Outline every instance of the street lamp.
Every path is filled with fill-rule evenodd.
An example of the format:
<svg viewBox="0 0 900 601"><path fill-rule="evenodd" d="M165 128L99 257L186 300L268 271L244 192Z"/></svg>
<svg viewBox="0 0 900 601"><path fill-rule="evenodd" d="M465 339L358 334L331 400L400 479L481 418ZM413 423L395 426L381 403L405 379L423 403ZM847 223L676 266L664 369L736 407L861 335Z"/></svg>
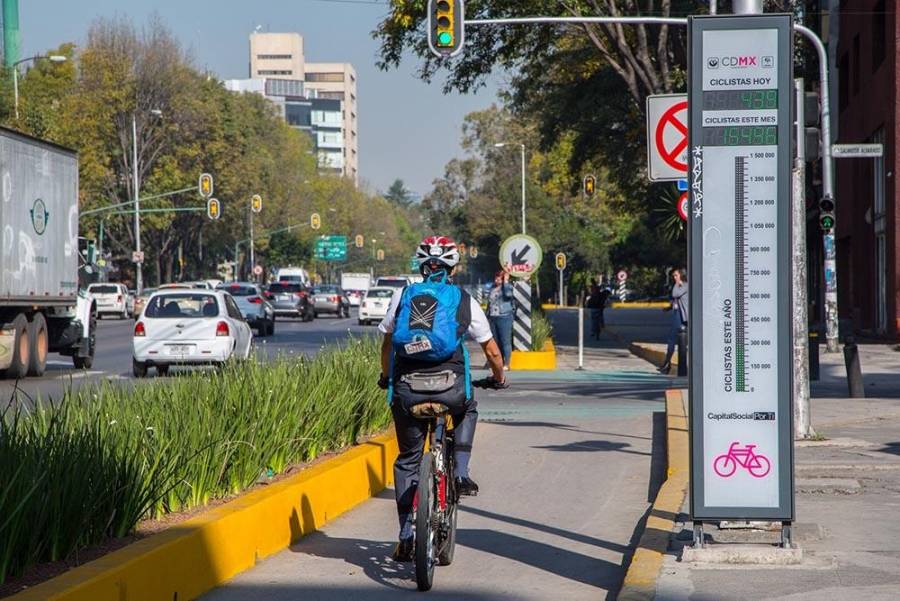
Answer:
<svg viewBox="0 0 900 601"><path fill-rule="evenodd" d="M24 63L40 59L47 59L54 63L61 63L66 61L67 57L63 55L36 55L31 57L25 58L15 62L12 66L13 70L14 88L14 105L15 117L18 121L19 116L18 107L19 94L18 93L18 65Z"/></svg>
<svg viewBox="0 0 900 601"><path fill-rule="evenodd" d="M136 121L136 113L132 112L133 156L132 168L133 174L134 218L135 248L136 258L141 258L140 215L139 188L138 151ZM142 260L135 261L136 269L136 278L135 287L139 295L143 292ZM150 114L157 117L162 117L162 111L158 109L150 109Z"/></svg>
<svg viewBox="0 0 900 601"><path fill-rule="evenodd" d="M519 144L521 151L521 195L522 199L521 208L522 232L524 235L526 232L526 205L525 182L525 171L526 167L525 158L525 144ZM493 144L497 148L502 148L511 144L504 142L503 142Z"/></svg>

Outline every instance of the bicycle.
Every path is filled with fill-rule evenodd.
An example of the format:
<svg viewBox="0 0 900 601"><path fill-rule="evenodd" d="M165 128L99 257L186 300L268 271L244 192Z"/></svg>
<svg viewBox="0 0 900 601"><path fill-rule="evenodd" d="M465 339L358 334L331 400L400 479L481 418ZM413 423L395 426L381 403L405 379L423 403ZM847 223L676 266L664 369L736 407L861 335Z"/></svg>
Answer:
<svg viewBox="0 0 900 601"><path fill-rule="evenodd" d="M745 468L753 477L760 478L765 477L771 469L771 462L767 457L754 451L757 445L748 443L745 447L738 447L740 443L736 441L731 443L727 453L717 456L713 463L713 468L717 475L724 478L732 477L738 466Z"/></svg>
<svg viewBox="0 0 900 601"><path fill-rule="evenodd" d="M426 438L429 442L429 453L424 453L418 471L418 486L413 502L415 536L414 557L417 586L420 591L429 591L432 586L435 565L446 566L452 563L455 551L457 516L459 496L455 483L455 473L453 423L447 406L442 403L428 402L410 407L410 413L418 419L430 420ZM508 387L505 383L497 383L492 377L471 382L474 387L498 389Z"/></svg>

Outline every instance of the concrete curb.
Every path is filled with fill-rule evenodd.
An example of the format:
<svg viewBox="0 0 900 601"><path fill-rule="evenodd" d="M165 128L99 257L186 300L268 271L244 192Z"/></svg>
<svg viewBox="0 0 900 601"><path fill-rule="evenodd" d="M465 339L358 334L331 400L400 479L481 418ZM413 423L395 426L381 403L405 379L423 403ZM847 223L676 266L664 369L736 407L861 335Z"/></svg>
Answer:
<svg viewBox="0 0 900 601"><path fill-rule="evenodd" d="M156 535L149 537L11 597L10 601L147 601L194 599L287 546L382 490L392 481L392 464L398 452L396 438L391 434L380 436L275 484L261 488Z"/></svg>
<svg viewBox="0 0 900 601"><path fill-rule="evenodd" d="M689 469L689 455L688 424L685 409L683 391L671 389L666 391L666 426L667 478L660 488L648 515L647 520L618 596L618 601L651 601L655 596L658 578L675 520L680 512L687 492Z"/></svg>
<svg viewBox="0 0 900 601"><path fill-rule="evenodd" d="M655 301L641 302L615 301L609 304L613 308L631 308L635 309L656 308L665 308L671 306L671 301Z"/></svg>
<svg viewBox="0 0 900 601"><path fill-rule="evenodd" d="M655 348L651 343L635 342L630 342L627 347L631 353L647 361L656 366L661 366L665 359L665 351ZM677 373L678 360L676 352L670 360L671 367L669 373Z"/></svg>
<svg viewBox="0 0 900 601"><path fill-rule="evenodd" d="M513 351L510 358L510 370L514 371L531 370L556 370L557 364L555 347L552 340L547 340L542 351Z"/></svg>

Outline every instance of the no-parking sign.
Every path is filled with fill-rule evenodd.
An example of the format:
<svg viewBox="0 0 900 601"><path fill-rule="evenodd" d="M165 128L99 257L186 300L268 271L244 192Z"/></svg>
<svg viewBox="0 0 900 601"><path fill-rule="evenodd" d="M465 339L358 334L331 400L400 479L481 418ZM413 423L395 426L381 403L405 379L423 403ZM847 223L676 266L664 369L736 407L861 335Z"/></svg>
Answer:
<svg viewBox="0 0 900 601"><path fill-rule="evenodd" d="M647 128L648 176L651 181L671 181L687 178L687 151L688 147L687 122L688 111L687 96L683 94L647 96Z"/></svg>

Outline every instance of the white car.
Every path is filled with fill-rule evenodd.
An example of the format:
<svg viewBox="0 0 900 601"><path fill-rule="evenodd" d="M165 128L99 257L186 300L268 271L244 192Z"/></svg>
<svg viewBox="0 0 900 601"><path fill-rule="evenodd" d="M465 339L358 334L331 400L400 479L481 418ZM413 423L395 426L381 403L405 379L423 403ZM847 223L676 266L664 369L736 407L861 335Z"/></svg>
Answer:
<svg viewBox="0 0 900 601"><path fill-rule="evenodd" d="M89 285L87 291L96 300L97 314L99 318L105 315L115 315L123 319L126 319L132 316L134 309L134 298L125 285L117 283L95 283Z"/></svg>
<svg viewBox="0 0 900 601"><path fill-rule="evenodd" d="M150 366L156 368L157 374L165 375L171 365L202 365L221 364L233 357L243 359L248 358L251 348L252 333L231 295L223 291L194 289L170 289L159 291L152 295L145 305L141 318L135 323L133 338L133 372L135 377L145 377Z"/></svg>
<svg viewBox="0 0 900 601"><path fill-rule="evenodd" d="M366 325L370 323L382 320L386 314L392 297L397 288L384 286L370 288L361 302L359 310L358 319L359 325Z"/></svg>

